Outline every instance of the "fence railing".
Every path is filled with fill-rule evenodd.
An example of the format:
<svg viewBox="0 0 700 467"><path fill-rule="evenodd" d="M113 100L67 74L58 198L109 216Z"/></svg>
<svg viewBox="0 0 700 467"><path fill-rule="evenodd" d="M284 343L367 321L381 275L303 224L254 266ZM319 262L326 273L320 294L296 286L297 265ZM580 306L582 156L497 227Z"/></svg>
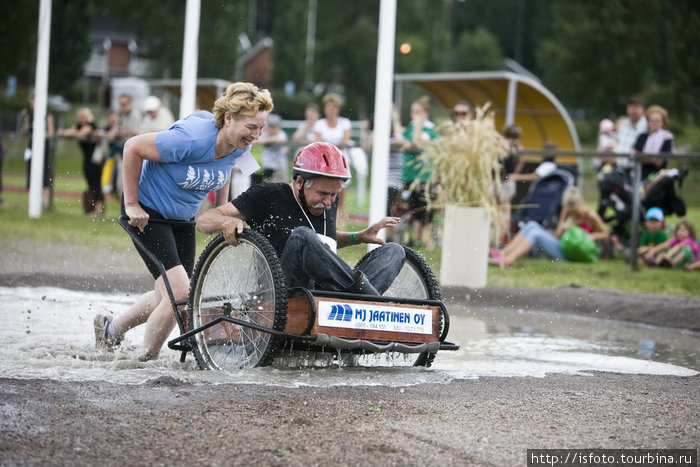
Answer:
<svg viewBox="0 0 700 467"><path fill-rule="evenodd" d="M569 151L545 148L537 150L522 150L517 153L526 157L528 155L564 157L569 156L587 158L598 158L609 157L628 158L631 164L632 184L632 210L630 248L629 262L632 270L636 270L638 265L636 252L639 246L640 234L639 227L640 223L642 178L641 180L642 166L642 162L662 157L669 160L675 160L692 162L696 162L700 161L700 153L669 153L657 154L635 153L603 153L591 151Z"/></svg>

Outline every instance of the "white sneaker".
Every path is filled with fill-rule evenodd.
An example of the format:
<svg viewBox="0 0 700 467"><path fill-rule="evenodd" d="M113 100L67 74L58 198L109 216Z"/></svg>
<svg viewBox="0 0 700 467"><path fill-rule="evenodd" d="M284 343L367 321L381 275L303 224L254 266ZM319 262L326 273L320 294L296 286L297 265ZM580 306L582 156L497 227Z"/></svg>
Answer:
<svg viewBox="0 0 700 467"><path fill-rule="evenodd" d="M113 319L111 316L97 315L93 320L96 343L96 348L104 348L108 350L112 350L121 343L122 337L120 336L112 336L108 335L108 328Z"/></svg>

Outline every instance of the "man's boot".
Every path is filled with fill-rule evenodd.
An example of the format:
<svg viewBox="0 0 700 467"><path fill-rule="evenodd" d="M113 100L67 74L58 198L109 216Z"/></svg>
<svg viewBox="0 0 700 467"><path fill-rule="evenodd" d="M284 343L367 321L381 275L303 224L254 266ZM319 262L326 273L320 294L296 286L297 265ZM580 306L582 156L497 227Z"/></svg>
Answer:
<svg viewBox="0 0 700 467"><path fill-rule="evenodd" d="M358 270L354 272L355 280L345 291L349 293L369 295L382 296L374 287L370 282L363 272Z"/></svg>

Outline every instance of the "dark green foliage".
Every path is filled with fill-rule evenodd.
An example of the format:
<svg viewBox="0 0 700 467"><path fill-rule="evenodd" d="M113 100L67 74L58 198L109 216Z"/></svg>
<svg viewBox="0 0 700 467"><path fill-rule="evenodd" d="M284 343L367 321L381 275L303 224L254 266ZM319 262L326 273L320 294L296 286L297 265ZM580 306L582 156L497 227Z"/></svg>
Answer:
<svg viewBox="0 0 700 467"><path fill-rule="evenodd" d="M672 118L687 122L700 118L700 57L697 32L700 28L700 3L696 0L603 0L580 1L558 0L399 0L397 4L395 71L405 73L501 69L504 57L513 58L541 79L566 107L584 109L591 118L622 114L626 97L636 93L668 108ZM293 82L298 91L314 91L317 99L329 89L344 90L348 102L343 112L356 119L372 114L380 1L317 0L315 52L308 66L306 61L309 0L222 0L202 2L199 49L199 77L234 79L241 33L247 34L253 44L266 35L274 40L272 86L278 96L287 81ZM82 71L81 61L89 54L91 18L98 14L107 16L136 37L139 56L152 61L152 78L179 77L181 70L185 2L181 0L146 2L139 0L53 0L53 39L51 57L51 90L61 92L70 88ZM0 3L1 80L14 73L25 87L33 82L38 1L24 2L21 9L10 2ZM398 46L405 41L413 47L408 55L398 54ZM287 112L298 113L294 105Z"/></svg>
<svg viewBox="0 0 700 467"><path fill-rule="evenodd" d="M90 33L94 16L94 2L89 0L53 0L52 11L51 42L49 72L49 92L58 94L62 94L83 76L84 65L90 55L92 45Z"/></svg>

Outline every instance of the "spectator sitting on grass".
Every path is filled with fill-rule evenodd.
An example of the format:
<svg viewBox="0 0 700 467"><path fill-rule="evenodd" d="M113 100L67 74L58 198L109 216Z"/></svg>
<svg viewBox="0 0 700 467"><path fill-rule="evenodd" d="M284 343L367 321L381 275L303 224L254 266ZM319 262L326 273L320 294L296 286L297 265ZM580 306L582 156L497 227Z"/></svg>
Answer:
<svg viewBox="0 0 700 467"><path fill-rule="evenodd" d="M491 253L490 263L505 266L511 266L516 260L534 250L543 253L552 260L561 261L572 260L564 255L559 238L568 229L575 225L586 231L593 241L606 240L609 234L600 216L594 211L585 207L580 191L575 185L566 189L562 197L562 210L556 230L554 234L535 221L528 221L503 250L492 248Z"/></svg>
<svg viewBox="0 0 700 467"><path fill-rule="evenodd" d="M665 229L663 228L664 214L662 209L658 207L652 207L647 210L645 217L645 226L646 228L642 234L637 253L639 258L643 258L650 249L668 240L668 235Z"/></svg>
<svg viewBox="0 0 700 467"><path fill-rule="evenodd" d="M685 219L681 219L677 224L674 230L674 236L666 241L652 248L645 254L644 259L650 266L662 266L672 268L683 268L686 264L690 265L696 262L700 259L700 247L696 241L697 237L696 229L692 221Z"/></svg>

